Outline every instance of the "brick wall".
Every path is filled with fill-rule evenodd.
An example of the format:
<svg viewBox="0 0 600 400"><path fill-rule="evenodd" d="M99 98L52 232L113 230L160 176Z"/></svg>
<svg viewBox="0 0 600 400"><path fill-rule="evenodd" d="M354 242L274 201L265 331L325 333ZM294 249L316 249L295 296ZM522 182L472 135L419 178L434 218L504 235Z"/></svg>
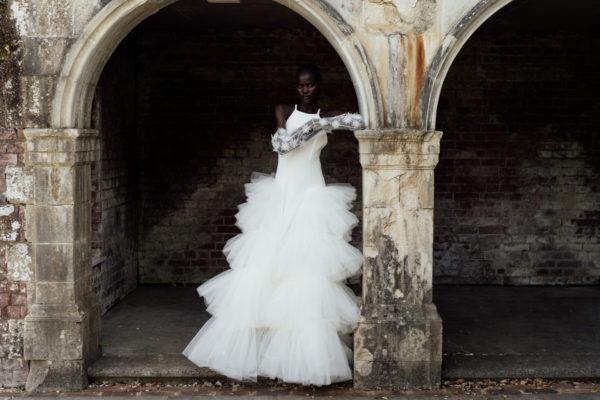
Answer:
<svg viewBox="0 0 600 400"><path fill-rule="evenodd" d="M22 129L7 128L4 122L0 120L0 386L14 386L25 381L28 373L28 363L23 357L23 320L27 313L28 295L28 284L32 277L31 259L25 237L25 209L23 204L19 204L18 194L7 192L7 179L14 179L14 172L23 166L24 137Z"/></svg>
<svg viewBox="0 0 600 400"><path fill-rule="evenodd" d="M244 183L248 181L252 171L275 172L277 158L270 145L270 134L274 132L273 107L279 102L294 102L294 71L301 62L314 62L321 67L326 85L321 104L322 109L339 108L357 111L354 89L348 74L337 54L315 29L262 29L194 31L193 35L185 32L144 30L143 26L136 32L138 51L138 123L140 167L139 272L141 283L197 283L205 280L228 267L221 251L226 240L239 232L234 224L237 204L244 201ZM323 169L328 181L349 182L360 189L360 169L356 140L350 132L333 134L322 154ZM360 246L360 228L355 229L355 244ZM355 211L361 213L361 204L356 202Z"/></svg>
<svg viewBox="0 0 600 400"><path fill-rule="evenodd" d="M467 43L452 66L444 85L438 112L438 128L444 132L439 164L436 170L434 282L457 284L598 284L600 279L600 103L597 96L600 80L599 57L595 39L598 33L577 31L575 26L563 31L506 26L510 23L501 12L481 28ZM501 21L504 29L496 29Z"/></svg>
<svg viewBox="0 0 600 400"><path fill-rule="evenodd" d="M598 81L590 36L573 30L555 33L541 30L498 29L491 20L467 43L448 75L440 101L438 126L444 133L440 163L436 171L435 244L435 283L520 284L573 284L598 282L598 211L596 119L598 104L593 94ZM310 60L322 66L327 85L322 106L356 110L354 90L344 66L324 38L312 29L195 30L193 34L175 29L159 31L141 26L130 35L127 53L135 57L135 70L114 68L120 90L135 82L137 110L124 110L118 92L103 95L105 121L136 117L135 128L124 122L113 130L121 140L105 144L122 159L136 157L138 170L117 163L110 174L121 177L117 187L127 186L120 199L128 199L122 211L136 216L138 274L140 283L199 283L227 268L221 250L226 240L239 232L233 224L236 205L244 201L243 186L253 171L272 172L276 166L276 157L270 148L269 135L273 130L273 107L277 102L294 100L292 78L297 64ZM349 135L334 135L323 153L323 169L329 181L349 182L361 189L356 139ZM107 268L115 286L120 284L124 271L120 257L115 255ZM129 227L125 232L128 249L134 248ZM135 145L122 138L136 131ZM355 245L360 246L360 227L355 229ZM119 153L114 147L126 146L128 150ZM130 198L135 185L138 198ZM354 210L360 214L358 201Z"/></svg>
<svg viewBox="0 0 600 400"><path fill-rule="evenodd" d="M93 113L93 125L100 130L95 160L92 166L92 194L94 201L92 213L93 286L104 312L137 286L137 249L136 244L137 202L136 100L135 67L133 38L126 38L115 52L103 72L98 84Z"/></svg>

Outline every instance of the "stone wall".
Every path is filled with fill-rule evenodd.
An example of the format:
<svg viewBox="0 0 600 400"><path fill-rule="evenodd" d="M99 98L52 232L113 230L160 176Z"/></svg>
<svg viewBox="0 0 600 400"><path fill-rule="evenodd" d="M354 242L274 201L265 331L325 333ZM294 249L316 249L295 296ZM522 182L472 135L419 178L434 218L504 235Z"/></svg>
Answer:
<svg viewBox="0 0 600 400"><path fill-rule="evenodd" d="M0 127L0 385L13 386L24 381L27 375L28 365L23 356L23 319L27 313L28 284L33 278L29 248L25 236L25 206L19 203L25 201L25 194L31 190L29 178L24 180L19 168L23 166L23 151L24 141L22 129L6 128ZM7 179L11 189L7 191ZM16 187L23 191L15 191ZM13 204L8 203L9 198Z"/></svg>
<svg viewBox="0 0 600 400"><path fill-rule="evenodd" d="M187 35L174 29L139 37L120 63L118 54L97 95L96 126L107 128L94 161L95 237L90 241L89 165L95 132L88 131L91 95L105 58L132 28L170 1L53 0L49 1L8 0L23 47L22 71L18 79L1 82L0 165L0 225L0 372L7 385L24 383L29 363L28 389L79 389L87 383L86 366L97 357L101 313L91 289L90 246L98 250L95 260L95 287L105 309L129 289L135 271L134 244L138 240L142 283L189 283L211 276L225 267L218 247L234 233L232 215L252 170L272 170L275 158L268 145L273 104L285 98L260 97L265 93L284 93L288 81L279 80L307 56L325 66L331 105L342 108L357 105L347 73L331 47L313 30L302 32L312 45L305 48L283 31L240 31L227 38L216 31ZM481 46L475 38L462 53L445 86L438 127L445 132L437 181L436 244L438 283L597 283L598 154L594 130L599 103L579 90L591 79L593 94L597 88L596 59L577 62L574 56L594 57L596 48L587 35L572 33L586 18L585 6L568 8L579 12L566 19L562 2L540 1L520 18L524 27L546 21L550 2L558 19L572 25L557 35L503 35L515 29L499 29ZM363 300L374 307L363 310L359 340L367 345L357 358L360 388L431 387L439 383L441 360L441 322L431 301L431 176L439 135L423 131L429 103L446 60L474 27L508 0L432 0L412 2L338 0L285 3L329 35L354 78L361 108L369 118L369 131L362 134L363 161L370 169L365 180L368 230L365 272L369 279ZM345 181L361 188L356 139L335 134L322 156L327 180ZM396 301L404 292L392 290L399 283L409 286L409 307ZM24 134L28 140L27 167L22 156ZM391 275L377 274L380 265L391 267ZM528 65L527 55L547 61ZM405 337L420 338L414 347ZM103 8L102 16L87 24Z"/></svg>
<svg viewBox="0 0 600 400"><path fill-rule="evenodd" d="M237 204L244 202L244 183L249 181L252 171L274 172L277 158L271 147L270 136L275 130L273 108L279 102L294 102L294 72L301 62L313 62L321 67L325 83L321 104L322 109L357 110L354 89L343 64L327 41L315 29L259 29L195 31L192 35L186 32L149 30L142 26L136 31L137 60L139 159L139 274L141 283L198 283L229 267L221 251L226 240L239 232L234 223ZM361 181L357 141L350 132L339 132L330 137L330 142L321 155L326 181L350 182L360 190L354 211L361 217L360 191ZM354 229L355 244L360 247L361 227Z"/></svg>
<svg viewBox="0 0 600 400"><path fill-rule="evenodd" d="M18 38L9 18L5 4L0 4L0 68L0 386L14 386L24 382L28 372L28 364L23 355L23 320L28 311L28 301L32 296L30 285L33 275L29 250L25 234L25 203L29 201L32 189L30 175L22 173L25 140L14 105L18 102L19 85L15 74L19 72L21 62Z"/></svg>
<svg viewBox="0 0 600 400"><path fill-rule="evenodd" d="M553 24L549 27L511 23L514 14L506 15L502 11L485 24L464 47L451 68L444 84L438 112L438 129L443 131L439 164L436 170L434 282L454 284L598 284L600 280L600 185L600 102L597 98L600 57L595 49L597 34L584 25L563 27L557 31Z"/></svg>

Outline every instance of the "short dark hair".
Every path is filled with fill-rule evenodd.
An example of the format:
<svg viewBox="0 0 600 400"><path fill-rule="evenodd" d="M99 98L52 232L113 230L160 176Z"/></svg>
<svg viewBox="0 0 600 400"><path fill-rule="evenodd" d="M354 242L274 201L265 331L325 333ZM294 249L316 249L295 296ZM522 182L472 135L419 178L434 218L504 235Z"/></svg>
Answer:
<svg viewBox="0 0 600 400"><path fill-rule="evenodd" d="M321 74L319 69L316 65L308 63L304 64L303 64L297 69L296 74L296 79L298 79L301 75L305 73L309 73L313 75L317 81L317 82L321 82L322 80Z"/></svg>

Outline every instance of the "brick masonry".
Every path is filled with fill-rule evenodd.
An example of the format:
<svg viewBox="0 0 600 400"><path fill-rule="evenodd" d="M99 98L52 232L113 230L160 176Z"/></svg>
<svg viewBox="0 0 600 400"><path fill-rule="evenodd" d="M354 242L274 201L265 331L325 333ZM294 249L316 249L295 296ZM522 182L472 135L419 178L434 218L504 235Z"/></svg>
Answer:
<svg viewBox="0 0 600 400"><path fill-rule="evenodd" d="M93 124L101 133L97 146L95 161L92 165L92 194L94 201L92 212L93 285L104 312L137 286L137 244L136 240L137 204L136 96L135 73L135 65L133 40L124 41L115 52L107 65L99 82L94 103Z"/></svg>
<svg viewBox="0 0 600 400"><path fill-rule="evenodd" d="M298 63L308 59L323 65L329 88L322 105L352 109L356 104L348 76L334 52L314 30L249 30L232 32L212 31L191 35L173 30L161 33L138 30L126 40L107 67L97 95L96 124L103 132L94 169L94 285L105 311L136 282L167 284L196 283L227 267L219 251L225 240L236 232L232 224L235 205L243 200L242 188L252 170L273 171L275 158L268 145L273 104L288 99L288 77ZM437 180L435 283L571 284L598 283L598 144L597 57L594 33L577 31L579 19L563 19L575 23L558 32L554 26L545 32L493 28L490 21L467 45L448 76L440 106L439 128L445 132ZM90 16L108 1L83 1L26 2L14 0L14 16L27 49L21 80L3 83L0 101L0 377L3 386L25 383L28 367L23 357L23 321L33 294L31 257L25 235L25 205L29 200L31 178L23 167L23 131L15 127L48 127L53 87L63 64L63 56ZM354 137L335 135L322 155L327 180L349 182L360 188L360 171ZM404 13L388 25L380 25L375 14L363 21L367 39L372 31L389 29L390 37L403 35L408 26L396 24ZM402 105L407 99L385 85L387 63L375 63L388 104ZM368 10L345 1L341 12ZM376 40L376 53L385 54L387 44ZM6 182L21 177L11 194ZM441 20L433 13L418 23ZM354 243L360 245L360 229L356 229ZM372 12L381 2L366 4ZM391 4L384 4L388 10L401 12ZM402 56L392 47L389 54ZM52 357L60 351L51 347Z"/></svg>
<svg viewBox="0 0 600 400"><path fill-rule="evenodd" d="M600 283L600 102L597 95L600 81L599 56L595 48L595 34L572 27L563 31L514 28L501 12L484 25L466 44L452 66L443 87L438 112L438 129L443 130L440 159L436 172L434 282L453 284L507 284L511 285L596 284Z"/></svg>
<svg viewBox="0 0 600 400"><path fill-rule="evenodd" d="M252 171L271 172L276 168L276 157L269 147L274 103L294 100L289 81L297 64L309 59L322 66L327 85L322 107L356 109L356 101L346 70L325 40L315 30L207 30L189 35L184 32L152 30L141 26L124 42L104 74L102 118L121 123L103 127L103 169L109 175L102 191L105 203L120 204L119 216L128 215L127 229L118 231L106 217L102 222L113 244L105 247L103 303L108 307L122 294L135 273L135 263L140 284L196 284L228 268L221 251L226 240L239 232L234 225L236 205L244 201L243 186ZM583 83L596 81L585 33L551 35L546 32L519 33L520 45L514 45L516 34L500 34L492 22L473 37L460 54L446 79L439 108L438 126L444 133L440 163L436 170L435 239L434 283L456 284L586 284L598 282L596 229L598 225L597 146L593 141L597 101ZM360 171L355 140L350 134L334 135L321 156L327 180L349 182L360 189ZM117 237L126 238L128 257L114 250L124 243ZM121 163L107 163L107 147L119 159ZM131 217L136 219L137 245L132 238ZM360 246L360 228L356 228L354 244ZM138 104L124 113L124 104ZM129 257L137 246L137 261ZM124 163L132 154L138 161ZM136 87L136 98L132 100L132 84ZM296 38L308 36L311 40L301 42ZM121 190L121 204L114 193ZM360 202L354 209L360 215Z"/></svg>
<svg viewBox="0 0 600 400"><path fill-rule="evenodd" d="M31 260L26 251L25 224L25 207L21 204L9 204L7 200L6 168L23 167L24 138L22 129L7 128L4 122L0 120L0 297L0 385L12 386L25 381L28 371L28 363L23 357L23 319L27 314L27 285L31 278Z"/></svg>
<svg viewBox="0 0 600 400"><path fill-rule="evenodd" d="M249 181L252 171L275 172L276 156L270 145L270 134L274 132L273 105L283 101L293 101L294 73L299 63L310 61L322 66L326 86L320 107L357 110L354 90L343 64L326 40L315 30L277 30L259 29L227 31L213 30L193 33L150 31L142 28L138 33L138 127L140 159L139 275L141 283L195 283L203 281L228 267L221 251L227 239L239 232L234 225L237 204L244 202L244 183ZM360 187L360 173L356 139L348 132L334 135L323 154L324 172L331 181L350 182ZM359 226L355 232L358 242ZM360 214L360 203L356 210Z"/></svg>
<svg viewBox="0 0 600 400"><path fill-rule="evenodd" d="M105 310L125 293L138 264L138 282L148 284L197 284L228 268L221 251L227 239L239 232L234 223L238 204L244 201L244 186L253 171L275 172L277 158L270 145L270 134L274 132L273 108L277 102L294 102L294 73L299 63L311 61L321 67L326 84L320 107L357 111L355 93L349 77L338 56L324 38L315 29L277 29L207 30L190 35L185 32L150 30L141 25L119 48L105 69L100 83L96 113L101 121L100 160L94 166L94 242L97 258L94 284ZM359 190L354 210L361 218L361 175L356 138L349 132L339 132L329 137L329 143L322 153L323 170L328 182L349 182ZM361 226L354 229L354 245L361 247ZM131 232L134 218L137 225L137 246ZM137 261L130 258L132 250L137 252ZM132 98L132 88L137 88L136 97Z"/></svg>
<svg viewBox="0 0 600 400"><path fill-rule="evenodd" d="M24 154L25 140L22 129L18 128L20 124L11 111L17 98L17 93L8 93L4 82L0 82L0 387L11 387L25 382L29 369L28 363L23 356L23 320L28 311L28 296L32 295L28 290L28 284L32 277L31 262L25 235L25 214L24 197L7 189L7 180L16 178L12 172L18 173L24 165ZM25 181L20 184L24 192L32 190ZM8 86L13 88L14 77Z"/></svg>

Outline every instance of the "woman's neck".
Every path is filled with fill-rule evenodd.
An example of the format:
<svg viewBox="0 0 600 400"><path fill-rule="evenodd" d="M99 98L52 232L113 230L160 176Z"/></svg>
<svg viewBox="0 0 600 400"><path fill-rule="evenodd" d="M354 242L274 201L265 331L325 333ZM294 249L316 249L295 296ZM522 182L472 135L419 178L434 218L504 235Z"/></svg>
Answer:
<svg viewBox="0 0 600 400"><path fill-rule="evenodd" d="M315 112L316 114L319 109L318 104L311 105L307 104L298 104L297 109L302 112L314 114Z"/></svg>

